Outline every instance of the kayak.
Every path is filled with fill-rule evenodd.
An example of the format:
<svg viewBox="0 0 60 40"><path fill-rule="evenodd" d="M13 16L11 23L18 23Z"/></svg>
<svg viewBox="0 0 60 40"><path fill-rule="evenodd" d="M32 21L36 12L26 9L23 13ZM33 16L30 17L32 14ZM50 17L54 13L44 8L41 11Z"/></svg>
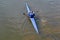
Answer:
<svg viewBox="0 0 60 40"><path fill-rule="evenodd" d="M40 33L38 31L37 24L34 17L33 18L29 17L28 13L29 14L32 13L33 15L33 13L29 7L27 3L24 5L26 5L27 13L28 16L36 32L36 33Z"/></svg>

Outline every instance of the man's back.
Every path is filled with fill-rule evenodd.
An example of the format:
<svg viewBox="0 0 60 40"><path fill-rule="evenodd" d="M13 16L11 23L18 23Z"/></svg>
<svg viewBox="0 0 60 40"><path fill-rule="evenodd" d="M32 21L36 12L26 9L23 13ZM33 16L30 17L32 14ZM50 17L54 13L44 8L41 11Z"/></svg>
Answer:
<svg viewBox="0 0 60 40"><path fill-rule="evenodd" d="M34 18L35 14L31 12L28 14L30 18Z"/></svg>

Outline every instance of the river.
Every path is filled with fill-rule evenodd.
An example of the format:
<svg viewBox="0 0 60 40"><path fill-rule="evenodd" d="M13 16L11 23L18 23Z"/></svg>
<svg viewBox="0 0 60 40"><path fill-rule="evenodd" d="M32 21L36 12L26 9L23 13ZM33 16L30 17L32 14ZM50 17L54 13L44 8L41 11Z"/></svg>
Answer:
<svg viewBox="0 0 60 40"><path fill-rule="evenodd" d="M60 0L0 0L0 40L60 40ZM44 18L49 21L48 22L47 24L43 26L42 24L40 25L39 23L41 22L38 23L39 27L40 34L36 34L36 33L31 23L27 17L23 15L24 11L26 14L25 3L25 2L29 2L28 3L33 11L37 11L37 10L40 12L36 13L39 17L40 20L40 16L42 18Z"/></svg>

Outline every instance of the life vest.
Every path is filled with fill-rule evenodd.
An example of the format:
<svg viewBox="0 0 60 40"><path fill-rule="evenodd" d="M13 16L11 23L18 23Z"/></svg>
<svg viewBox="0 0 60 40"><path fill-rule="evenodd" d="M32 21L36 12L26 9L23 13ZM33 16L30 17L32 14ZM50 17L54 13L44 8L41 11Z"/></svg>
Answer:
<svg viewBox="0 0 60 40"><path fill-rule="evenodd" d="M31 18L34 18L35 14L31 12L27 15Z"/></svg>

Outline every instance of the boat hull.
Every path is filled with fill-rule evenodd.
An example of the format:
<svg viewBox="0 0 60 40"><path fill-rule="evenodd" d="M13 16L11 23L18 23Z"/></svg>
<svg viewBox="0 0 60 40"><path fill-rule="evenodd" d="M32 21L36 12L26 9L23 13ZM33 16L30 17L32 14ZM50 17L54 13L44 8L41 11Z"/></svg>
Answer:
<svg viewBox="0 0 60 40"><path fill-rule="evenodd" d="M37 33L39 33L38 30L37 25L35 19L36 18L30 18L28 14L30 14L31 10L28 4L26 3L27 14L31 21L34 28Z"/></svg>
<svg viewBox="0 0 60 40"><path fill-rule="evenodd" d="M34 18L30 18L31 21L34 28L37 33L39 33L38 30L36 22Z"/></svg>

